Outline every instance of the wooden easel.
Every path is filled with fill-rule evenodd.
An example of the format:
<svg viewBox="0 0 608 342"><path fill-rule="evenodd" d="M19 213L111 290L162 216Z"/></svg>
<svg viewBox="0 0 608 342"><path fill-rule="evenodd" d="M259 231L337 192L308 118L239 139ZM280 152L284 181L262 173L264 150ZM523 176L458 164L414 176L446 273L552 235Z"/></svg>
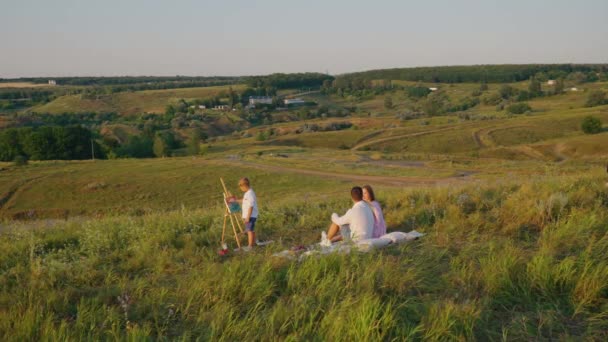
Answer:
<svg viewBox="0 0 608 342"><path fill-rule="evenodd" d="M230 207L227 200L229 196L229 193L222 178L219 179L221 183L224 191L223 196L225 207L226 208L224 216L222 234L221 241L224 246L225 235L227 220L229 218L231 223L234 234L235 239L239 249L241 248L241 246L236 227L238 227L241 233L245 232L244 231L239 220L238 213L231 212Z"/></svg>

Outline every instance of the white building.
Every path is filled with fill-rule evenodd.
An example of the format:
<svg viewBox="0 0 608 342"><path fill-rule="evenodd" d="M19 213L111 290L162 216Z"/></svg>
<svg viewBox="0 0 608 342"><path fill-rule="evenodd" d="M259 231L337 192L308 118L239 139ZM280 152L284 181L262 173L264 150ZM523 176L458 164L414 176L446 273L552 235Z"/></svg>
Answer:
<svg viewBox="0 0 608 342"><path fill-rule="evenodd" d="M268 96L250 96L249 99L249 104L250 106L254 106L257 104L272 104L272 97Z"/></svg>
<svg viewBox="0 0 608 342"><path fill-rule="evenodd" d="M439 89L436 87L429 87L429 90L432 91L436 91Z"/></svg>
<svg viewBox="0 0 608 342"><path fill-rule="evenodd" d="M547 85L552 85L550 86L556 85L556 80L548 80L547 83Z"/></svg>
<svg viewBox="0 0 608 342"><path fill-rule="evenodd" d="M295 99L286 99L283 101L285 106L293 105L297 105L304 104L305 102L304 100L297 98L293 98Z"/></svg>
<svg viewBox="0 0 608 342"><path fill-rule="evenodd" d="M55 86L57 84L56 81L57 80L48 80L48 85Z"/></svg>
<svg viewBox="0 0 608 342"><path fill-rule="evenodd" d="M571 91L575 92L578 91L578 88L574 87L570 88L570 92Z"/></svg>
<svg viewBox="0 0 608 342"><path fill-rule="evenodd" d="M218 110L225 110L229 109L229 106L225 105L217 105L213 107L213 109Z"/></svg>
<svg viewBox="0 0 608 342"><path fill-rule="evenodd" d="M206 109L206 106L204 105L199 105L198 108L201 109Z"/></svg>

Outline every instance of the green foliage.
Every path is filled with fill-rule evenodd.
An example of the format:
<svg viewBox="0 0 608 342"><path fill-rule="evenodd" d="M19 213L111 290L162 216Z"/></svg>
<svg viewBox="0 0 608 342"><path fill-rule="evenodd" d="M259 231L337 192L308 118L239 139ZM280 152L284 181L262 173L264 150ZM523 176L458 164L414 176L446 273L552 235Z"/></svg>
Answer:
<svg viewBox="0 0 608 342"><path fill-rule="evenodd" d="M510 105L506 108L509 113L514 114L522 114L530 111L533 109L527 103L523 102L519 102Z"/></svg>
<svg viewBox="0 0 608 342"><path fill-rule="evenodd" d="M188 143L187 148L188 146L188 153L191 155L199 155L201 150L200 145L203 139L202 132L200 129L194 129L191 133Z"/></svg>
<svg viewBox="0 0 608 342"><path fill-rule="evenodd" d="M392 97L387 95L384 99L384 108L387 109L392 109L393 107L393 102Z"/></svg>
<svg viewBox="0 0 608 342"><path fill-rule="evenodd" d="M170 150L169 145L166 138L161 132L157 133L154 139L153 146L153 151L155 156L158 157L166 157L170 155Z"/></svg>
<svg viewBox="0 0 608 342"><path fill-rule="evenodd" d="M117 157L149 158L154 157L153 144L154 146L154 139L150 137L146 136L130 136L127 141L127 142L118 147L115 151Z"/></svg>
<svg viewBox="0 0 608 342"><path fill-rule="evenodd" d="M486 82L495 83L516 82L528 80L537 74L542 72L553 78L563 77L564 74L571 74L578 73L583 76L583 81L588 81L588 77L592 77L595 73L605 70L607 64L523 64L521 65L491 65L457 66L427 67L385 69L367 71L343 75L340 77L351 78L360 78L376 80L386 79L429 82L438 83Z"/></svg>
<svg viewBox="0 0 608 342"><path fill-rule="evenodd" d="M535 97L542 96L542 92L541 85L540 81L538 80L534 77L532 77L531 79L530 77L530 82L528 87L528 91L530 95L530 97Z"/></svg>
<svg viewBox="0 0 608 342"><path fill-rule="evenodd" d="M564 84L564 79L562 78L560 78L556 80L556 83L554 89L554 93L556 94L560 94L564 92L565 85Z"/></svg>
<svg viewBox="0 0 608 342"><path fill-rule="evenodd" d="M416 87L406 87L405 89L408 95L409 96L413 98L422 98L426 96L432 92L428 87L414 86Z"/></svg>
<svg viewBox="0 0 608 342"><path fill-rule="evenodd" d="M442 114L446 111L446 107L449 103L449 99L445 93L441 91L437 91L432 93L424 99L421 103L421 108L427 115L434 116Z"/></svg>
<svg viewBox="0 0 608 342"><path fill-rule="evenodd" d="M93 139L91 131L81 126L43 126L36 128L16 128L0 131L0 160L5 161L12 161L16 157L20 155L32 160L50 160L57 159L64 160L87 159L91 159L91 147L97 151L97 156L101 156L99 147Z"/></svg>
<svg viewBox="0 0 608 342"><path fill-rule="evenodd" d="M325 81L330 81L334 79L332 76L319 73L294 73L288 74L280 73L277 73L265 76L252 76L245 79L246 84L253 88L273 88L277 89L298 88L307 88L305 87L317 88L321 87Z"/></svg>
<svg viewBox="0 0 608 342"><path fill-rule="evenodd" d="M259 130L255 137L256 142L257 141L266 141L268 138L267 132Z"/></svg>
<svg viewBox="0 0 608 342"><path fill-rule="evenodd" d="M581 128L585 134L596 134L601 132L602 130L602 124L601 120L595 117L591 116L586 116L583 120L581 124Z"/></svg>
<svg viewBox="0 0 608 342"><path fill-rule="evenodd" d="M509 85L505 84L506 85L502 85L499 89L499 94L502 99L508 99L516 93L516 89Z"/></svg>
<svg viewBox="0 0 608 342"><path fill-rule="evenodd" d="M17 155L13 160L15 166L23 166L28 164L28 158L22 155Z"/></svg>
<svg viewBox="0 0 608 342"><path fill-rule="evenodd" d="M589 94L585 104L586 107L591 107L603 105L608 103L608 99L606 98L606 94L604 91L598 90L594 90L596 91L593 91Z"/></svg>

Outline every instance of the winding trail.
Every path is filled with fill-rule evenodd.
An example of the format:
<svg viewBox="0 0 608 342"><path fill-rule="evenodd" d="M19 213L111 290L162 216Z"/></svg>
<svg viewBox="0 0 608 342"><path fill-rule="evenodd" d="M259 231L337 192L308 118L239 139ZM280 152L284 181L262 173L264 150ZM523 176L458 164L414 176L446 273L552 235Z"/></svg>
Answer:
<svg viewBox="0 0 608 342"><path fill-rule="evenodd" d="M351 148L351 150L355 151L363 147L376 144L385 142L395 140L412 137L422 136L434 133L456 129L456 127L449 127L447 128L443 128L434 130L405 134L393 136L371 140L361 142Z"/></svg>
<svg viewBox="0 0 608 342"><path fill-rule="evenodd" d="M10 208L10 207L15 200L19 192L23 189L28 185L39 179L46 177L44 176L40 176L32 178L23 180L15 184L5 193L0 196L0 214L6 209Z"/></svg>
<svg viewBox="0 0 608 342"><path fill-rule="evenodd" d="M355 174L338 173L316 170L304 169L263 164L248 161L238 160L214 160L213 162L224 165L233 165L239 167L250 167L275 172L283 172L314 176L331 178L341 180L353 182L379 184L391 186L420 186L439 185L452 184L456 182L468 181L470 174L466 174L462 175L443 178L421 177L380 176Z"/></svg>

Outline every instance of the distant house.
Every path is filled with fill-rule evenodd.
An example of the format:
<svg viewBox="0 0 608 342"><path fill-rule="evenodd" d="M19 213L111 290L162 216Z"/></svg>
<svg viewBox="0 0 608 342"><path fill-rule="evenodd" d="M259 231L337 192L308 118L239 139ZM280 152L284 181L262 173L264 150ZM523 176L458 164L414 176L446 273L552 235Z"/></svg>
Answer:
<svg viewBox="0 0 608 342"><path fill-rule="evenodd" d="M249 106L255 107L254 106L257 104L272 104L273 99L269 96L250 96L249 99Z"/></svg>
<svg viewBox="0 0 608 342"><path fill-rule="evenodd" d="M56 81L57 80L48 80L48 85L55 86L57 84Z"/></svg>
<svg viewBox="0 0 608 342"><path fill-rule="evenodd" d="M217 105L213 107L213 109L218 110L225 110L229 109L229 106L227 105Z"/></svg>
<svg viewBox="0 0 608 342"><path fill-rule="evenodd" d="M578 91L578 88L574 87L570 88L570 91L574 91L574 92Z"/></svg>
<svg viewBox="0 0 608 342"><path fill-rule="evenodd" d="M206 109L206 106L204 105L199 105L198 108L201 109Z"/></svg>
<svg viewBox="0 0 608 342"><path fill-rule="evenodd" d="M429 87L428 89L431 91L436 91L439 89L436 87Z"/></svg>
<svg viewBox="0 0 608 342"><path fill-rule="evenodd" d="M552 85L550 86L556 85L556 80L548 80L547 83L547 85Z"/></svg>
<svg viewBox="0 0 608 342"><path fill-rule="evenodd" d="M283 101L285 106L294 105L298 105L305 104L305 101L301 99L297 98L293 98L295 99L286 99Z"/></svg>

